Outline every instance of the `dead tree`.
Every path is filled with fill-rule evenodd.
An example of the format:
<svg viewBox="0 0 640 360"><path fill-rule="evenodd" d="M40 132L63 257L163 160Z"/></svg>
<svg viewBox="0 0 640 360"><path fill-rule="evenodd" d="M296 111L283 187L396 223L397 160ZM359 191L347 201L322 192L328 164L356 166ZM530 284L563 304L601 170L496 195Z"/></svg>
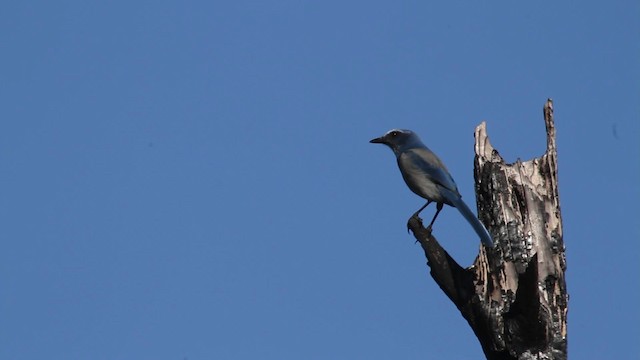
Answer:
<svg viewBox="0 0 640 360"><path fill-rule="evenodd" d="M493 249L482 246L473 266L464 269L447 253L429 231L423 227L421 219L415 216L410 219L408 225L423 248L433 279L456 306L472 328L480 343L487 359L567 359L567 294L564 274L566 267L557 181L557 157L552 102L550 98L543 107L547 138L547 147L544 156L524 162L506 163L490 143L484 122L476 128L474 173L479 216L492 235L496 244Z"/></svg>

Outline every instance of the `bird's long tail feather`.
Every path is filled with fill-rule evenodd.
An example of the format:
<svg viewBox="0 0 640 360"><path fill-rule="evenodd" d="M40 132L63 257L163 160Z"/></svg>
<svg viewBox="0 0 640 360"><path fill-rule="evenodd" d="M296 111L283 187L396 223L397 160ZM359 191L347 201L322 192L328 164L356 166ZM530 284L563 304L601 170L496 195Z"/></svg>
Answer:
<svg viewBox="0 0 640 360"><path fill-rule="evenodd" d="M480 238L485 245L489 247L494 247L494 245L491 236L483 225L469 207L467 206L459 195L448 192L447 199L454 205L473 228Z"/></svg>

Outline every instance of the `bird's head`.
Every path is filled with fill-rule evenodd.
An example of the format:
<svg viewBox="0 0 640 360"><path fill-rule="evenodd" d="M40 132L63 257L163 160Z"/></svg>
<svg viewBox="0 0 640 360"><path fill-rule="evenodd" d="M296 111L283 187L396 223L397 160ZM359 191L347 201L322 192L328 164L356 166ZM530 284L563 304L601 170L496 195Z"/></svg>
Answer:
<svg viewBox="0 0 640 360"><path fill-rule="evenodd" d="M413 131L404 129L392 129L382 136L374 139L370 140L370 143L377 143L384 144L391 148L396 154L410 148L418 146L423 146L419 138Z"/></svg>

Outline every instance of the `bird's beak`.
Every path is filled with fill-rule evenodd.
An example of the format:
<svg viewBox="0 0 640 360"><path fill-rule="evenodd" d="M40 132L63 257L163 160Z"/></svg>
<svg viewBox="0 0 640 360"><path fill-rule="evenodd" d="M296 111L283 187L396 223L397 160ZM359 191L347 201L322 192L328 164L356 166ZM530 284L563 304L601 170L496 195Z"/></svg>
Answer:
<svg viewBox="0 0 640 360"><path fill-rule="evenodd" d="M386 143L383 137L377 137L379 138L375 138L371 140L370 139L370 143L379 143L384 144Z"/></svg>

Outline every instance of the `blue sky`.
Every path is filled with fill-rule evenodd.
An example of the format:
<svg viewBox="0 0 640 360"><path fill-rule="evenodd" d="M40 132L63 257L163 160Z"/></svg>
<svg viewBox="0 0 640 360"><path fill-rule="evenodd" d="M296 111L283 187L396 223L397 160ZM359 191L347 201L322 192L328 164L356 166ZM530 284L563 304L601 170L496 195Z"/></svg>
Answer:
<svg viewBox="0 0 640 360"><path fill-rule="evenodd" d="M555 99L560 189L568 263L570 357L578 359L628 359L638 355L640 285L638 281L638 210L640 175L639 2L498 2L487 4L462 2L386 1L93 1L21 2L5 2L0 13L0 199L0 359L478 359L482 350L462 317L429 276L421 249L406 232L406 219L423 203L403 185L391 152L367 141L394 127L413 128L446 163L466 201L473 207L473 130L483 120L494 145L508 161L538 157L546 149L542 107L548 97ZM480 243L458 212L447 207L436 222L434 233L461 265L472 263Z"/></svg>

